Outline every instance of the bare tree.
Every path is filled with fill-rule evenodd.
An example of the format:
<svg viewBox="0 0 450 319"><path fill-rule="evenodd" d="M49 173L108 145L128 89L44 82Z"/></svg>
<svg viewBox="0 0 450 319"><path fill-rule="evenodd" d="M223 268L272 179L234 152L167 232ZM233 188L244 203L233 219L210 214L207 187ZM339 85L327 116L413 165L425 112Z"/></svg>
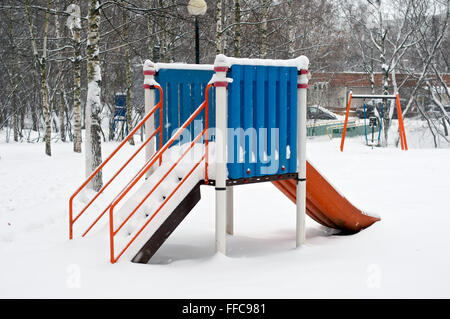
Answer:
<svg viewBox="0 0 450 319"><path fill-rule="evenodd" d="M411 14L415 0L400 1L388 4L392 6L396 5L395 10L386 10L384 0L367 0L369 4L369 10L359 17L353 16L354 21L364 30L363 35L359 41L362 42L364 34L368 34L370 42L363 44L359 44L363 59L364 68L369 75L373 88L374 83L373 74L374 72L373 61L378 62L382 72L382 86L384 95L389 95L390 84L389 83L392 78L393 93L398 92L398 85L396 79L396 69L404 56L416 43L412 36L418 26L411 22ZM385 109L383 115L384 138L381 143L386 147L394 109L384 100ZM369 57L365 54L364 45L369 46L370 55ZM386 17L386 12L396 12L397 14L393 17ZM379 54L377 59L373 54L373 49Z"/></svg>
<svg viewBox="0 0 450 319"><path fill-rule="evenodd" d="M223 28L222 24L223 18L222 16L223 12L223 0L217 0L216 7L216 54L220 54L223 53Z"/></svg>
<svg viewBox="0 0 450 319"><path fill-rule="evenodd" d="M268 51L267 53L268 39L268 19L269 9L271 2L270 0L262 0L262 14L261 35L261 45L260 54L261 58L265 59L267 57Z"/></svg>
<svg viewBox="0 0 450 319"><path fill-rule="evenodd" d="M293 0L287 0L287 7L288 31L288 57L293 58L295 54L295 24L294 15Z"/></svg>
<svg viewBox="0 0 450 319"><path fill-rule="evenodd" d="M88 63L87 67L88 77L88 88L86 106L86 114L85 118L86 124L85 148L86 164L86 175L88 176L102 163L101 142L101 125L100 121L101 103L100 95L101 93L101 71L99 57L99 42L100 36L99 32L100 16L100 8L98 0L90 0L89 3L88 26L89 24L87 49ZM102 173L100 170L94 177L89 185L94 191L99 191L102 186Z"/></svg>
<svg viewBox="0 0 450 319"><path fill-rule="evenodd" d="M72 58L73 66L73 102L74 124L74 131L73 148L74 152L81 153L81 145L82 141L81 128L81 64L82 60L81 51L81 39L80 35L81 31L81 9L79 5L79 0L75 3L69 6L66 11L70 15L67 19L67 26L71 32L73 45L73 54Z"/></svg>
<svg viewBox="0 0 450 319"><path fill-rule="evenodd" d="M447 0L446 6L443 17L438 30L436 30L435 26L431 24L432 18L428 15L429 3L425 0L423 0L417 3L415 13L416 20L420 20L423 21L423 28L418 29L415 35L417 39L417 43L414 47L416 53L420 60L421 70L416 83L403 115L406 115L409 110L415 95L422 85L428 75L429 69L436 56L441 46L448 29L450 10L450 1ZM432 28L435 33L434 38L430 37L430 32Z"/></svg>
<svg viewBox="0 0 450 319"><path fill-rule="evenodd" d="M64 115L65 111L65 101L64 96L65 92L64 87L64 81L60 80L57 84L57 88L56 93L59 94L59 100L58 115L59 125L58 125L60 136L61 142L65 142L66 140L65 119ZM56 40L58 42L58 46L61 46L61 29L62 24L60 24L60 18L59 14L55 14L54 17L55 30ZM62 80L63 74L63 68L62 61L57 61L57 66L58 78ZM57 96L55 99L57 100Z"/></svg>
<svg viewBox="0 0 450 319"><path fill-rule="evenodd" d="M132 106L132 90L131 92L132 84L132 76L131 63L130 50L129 31L128 33L129 25L128 12L125 10L123 10L122 20L123 26L123 35L125 43L126 74L126 100L127 114L126 112L128 126L130 131L133 129ZM135 145L134 138L132 135L128 140L131 145Z"/></svg>
<svg viewBox="0 0 450 319"><path fill-rule="evenodd" d="M16 96L17 98L17 88L16 79L17 75L16 60L17 54L14 42L13 17L13 13L10 9L9 19L9 23L8 32L10 44L10 70L9 74L11 90L12 90L11 97L11 112L13 112L13 135L14 141L18 142L19 136L19 130L17 101Z"/></svg>
<svg viewBox="0 0 450 319"><path fill-rule="evenodd" d="M45 12L45 19L43 35L42 53L40 56L37 46L36 36L34 32L34 28L31 15L29 0L25 0L25 7L32 46L35 62L39 69L41 83L42 105L45 123L45 154L51 157L51 121L50 106L48 100L47 73L47 45L49 25L50 7L51 1L47 0L47 4Z"/></svg>
<svg viewBox="0 0 450 319"><path fill-rule="evenodd" d="M237 58L241 57L241 7L240 0L234 0L234 5L235 3L234 10L234 21L235 25L234 30L234 38L233 42L234 52L234 57L238 57Z"/></svg>

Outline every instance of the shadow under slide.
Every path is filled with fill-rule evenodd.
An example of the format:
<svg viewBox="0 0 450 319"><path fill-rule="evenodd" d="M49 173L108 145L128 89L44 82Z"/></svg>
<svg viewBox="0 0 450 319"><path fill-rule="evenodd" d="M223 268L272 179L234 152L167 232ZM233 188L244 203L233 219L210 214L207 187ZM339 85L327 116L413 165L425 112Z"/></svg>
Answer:
<svg viewBox="0 0 450 319"><path fill-rule="evenodd" d="M329 182L325 178L309 161L307 161L306 178L306 210L308 215L317 222L328 227L341 230L344 233L355 233L370 226L381 219L379 217L371 216L357 208L351 203ZM295 180L288 180L276 181L271 182L292 201L296 204L296 190L297 186Z"/></svg>
<svg viewBox="0 0 450 319"><path fill-rule="evenodd" d="M333 187L331 183L327 181L323 175L307 161L306 207L307 213L312 219L325 226L340 230L344 233L349 234L358 232L367 227L380 220L380 218L368 215L357 208L351 203ZM139 247L132 260L134 262L143 263L147 263L171 234L201 199L200 191L200 187L205 181L194 178L180 193L173 206L167 210L163 219L154 225L153 230L141 237L147 238L147 241L140 241ZM296 181L292 179L271 182L295 203L296 201Z"/></svg>

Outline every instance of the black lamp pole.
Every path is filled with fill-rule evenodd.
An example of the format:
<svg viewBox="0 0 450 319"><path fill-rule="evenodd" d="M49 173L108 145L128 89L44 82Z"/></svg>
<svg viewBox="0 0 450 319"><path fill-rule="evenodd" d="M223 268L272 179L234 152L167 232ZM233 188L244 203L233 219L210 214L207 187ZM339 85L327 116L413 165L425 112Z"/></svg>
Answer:
<svg viewBox="0 0 450 319"><path fill-rule="evenodd" d="M195 62L196 64L200 64L200 60L199 43L199 25L197 16L195 16Z"/></svg>

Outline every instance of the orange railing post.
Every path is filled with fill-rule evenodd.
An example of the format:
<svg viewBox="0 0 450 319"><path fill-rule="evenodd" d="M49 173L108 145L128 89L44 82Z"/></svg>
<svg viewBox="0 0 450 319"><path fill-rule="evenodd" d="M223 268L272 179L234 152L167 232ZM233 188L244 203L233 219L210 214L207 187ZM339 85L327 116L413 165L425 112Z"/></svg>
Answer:
<svg viewBox="0 0 450 319"><path fill-rule="evenodd" d="M347 107L346 112L345 120L342 134L340 148L341 152L343 151L345 138L346 137L346 133L348 122L348 120L350 108L352 97L352 91L350 91L348 103Z"/></svg>

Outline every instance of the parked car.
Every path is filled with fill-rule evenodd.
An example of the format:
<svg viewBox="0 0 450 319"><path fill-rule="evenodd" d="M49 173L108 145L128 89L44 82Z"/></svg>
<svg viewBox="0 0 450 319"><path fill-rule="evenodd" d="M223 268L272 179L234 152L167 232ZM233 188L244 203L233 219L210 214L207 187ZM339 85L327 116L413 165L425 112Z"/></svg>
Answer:
<svg viewBox="0 0 450 319"><path fill-rule="evenodd" d="M313 106L309 106L307 109L307 119L320 120L333 120L337 119L337 116L331 112L322 107L315 105Z"/></svg>

